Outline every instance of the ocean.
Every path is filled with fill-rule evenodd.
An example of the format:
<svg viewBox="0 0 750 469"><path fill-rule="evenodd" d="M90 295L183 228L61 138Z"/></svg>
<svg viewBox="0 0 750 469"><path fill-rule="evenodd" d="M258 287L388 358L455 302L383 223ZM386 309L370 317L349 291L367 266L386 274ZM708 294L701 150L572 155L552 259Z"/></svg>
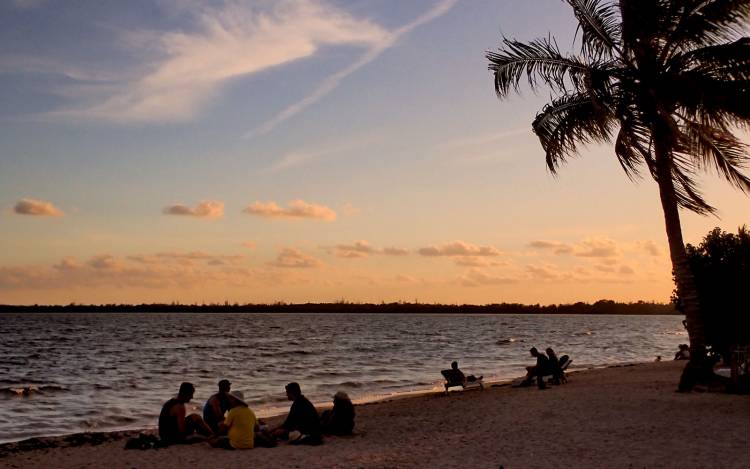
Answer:
<svg viewBox="0 0 750 469"><path fill-rule="evenodd" d="M527 349L553 347L559 357L567 353L573 360L571 369L654 360L658 354L669 361L680 344L688 341L679 316L509 315L336 314L316 313L282 314L211 313L0 313L0 442L71 433L154 427L162 404L175 393L183 380L196 385L196 396L187 407L200 413L204 401L216 391L218 379L228 378L260 417L278 414L289 409L283 387L288 381L300 382L304 394L316 404L330 403L332 394L342 389L358 402L373 400L397 394L443 388L440 372L455 359L466 374L484 375L486 380L507 380L524 375L524 366L534 363Z"/></svg>

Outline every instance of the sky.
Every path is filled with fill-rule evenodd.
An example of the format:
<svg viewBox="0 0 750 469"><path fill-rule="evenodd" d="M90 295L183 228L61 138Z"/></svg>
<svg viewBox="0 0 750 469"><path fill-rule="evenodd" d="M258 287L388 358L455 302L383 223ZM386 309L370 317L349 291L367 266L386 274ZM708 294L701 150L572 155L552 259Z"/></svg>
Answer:
<svg viewBox="0 0 750 469"><path fill-rule="evenodd" d="M654 181L629 181L620 168L610 145L588 147L553 176L546 169L543 152L531 129L531 121L550 95L526 90L503 101L497 100L484 53L497 47L503 36L527 40L553 33L562 49L572 44L576 26L568 6L559 0L299 0L128 0L5 0L0 3L0 304L190 302L328 302L557 303L606 300L668 302L673 287L662 214ZM718 214L708 217L682 212L684 240L696 244L714 226L731 232L748 222L749 199L708 173L701 185Z"/></svg>

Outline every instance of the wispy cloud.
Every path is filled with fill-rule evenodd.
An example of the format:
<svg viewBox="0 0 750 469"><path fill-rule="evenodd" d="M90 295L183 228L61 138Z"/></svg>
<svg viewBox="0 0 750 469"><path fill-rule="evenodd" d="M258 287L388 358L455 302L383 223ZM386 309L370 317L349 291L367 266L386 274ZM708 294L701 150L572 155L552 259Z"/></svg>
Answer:
<svg viewBox="0 0 750 469"><path fill-rule="evenodd" d="M256 201L244 209L243 212L249 214L269 218L304 219L318 219L326 221L334 221L336 218L336 212L326 206L313 203L309 203L299 199L291 202L287 208L281 207L274 202L267 202L267 203Z"/></svg>
<svg viewBox="0 0 750 469"><path fill-rule="evenodd" d="M541 250L548 250L557 255L569 254L577 257L600 258L607 258L616 257L621 255L621 249L616 241L608 238L603 238L591 237L583 240L575 244L570 244L557 241L538 240L530 242L528 247Z"/></svg>
<svg viewBox="0 0 750 469"><path fill-rule="evenodd" d="M232 79L249 75L314 55L322 46L357 45L368 47L383 43L391 34L370 20L357 19L334 5L315 0L279 1L257 4L241 1L224 1L218 8L201 3L186 11L194 14L197 29L164 32L144 31L128 34L123 42L138 55L142 49L157 57L141 57L141 62L150 64L138 78L122 82L115 91L92 97L91 101L76 108L63 110L51 114L66 118L75 117L122 122L155 122L184 121L192 119L218 94L222 86ZM148 48L134 47L148 41Z"/></svg>
<svg viewBox="0 0 750 469"><path fill-rule="evenodd" d="M198 203L194 208L181 204L176 204L165 207L162 212L167 215L189 216L203 218L219 218L223 216L224 212L224 203L219 201L212 201L206 200Z"/></svg>
<svg viewBox="0 0 750 469"><path fill-rule="evenodd" d="M16 203L13 209L13 212L20 215L43 216L49 216L58 217L63 215L63 212L53 205L51 202L33 199L22 199Z"/></svg>
<svg viewBox="0 0 750 469"><path fill-rule="evenodd" d="M400 39L415 29L444 15L456 4L457 0L442 0L432 8L411 22L380 37L364 54L351 64L326 78L315 90L301 100L289 106L256 128L245 133L244 137L249 138L268 133L279 125L297 114L327 95L337 87L342 80L376 59L384 52L393 46Z"/></svg>
<svg viewBox="0 0 750 469"><path fill-rule="evenodd" d="M349 244L339 244L330 248L326 248L329 252L338 257L342 258L351 259L364 258L373 255L400 256L405 256L409 254L408 249L394 247L378 248L372 245L367 240L362 240Z"/></svg>
<svg viewBox="0 0 750 469"><path fill-rule="evenodd" d="M510 277L501 276L492 274L480 269L474 268L466 272L466 273L459 277L459 283L464 286L469 287L492 286L512 284L518 282L518 280Z"/></svg>

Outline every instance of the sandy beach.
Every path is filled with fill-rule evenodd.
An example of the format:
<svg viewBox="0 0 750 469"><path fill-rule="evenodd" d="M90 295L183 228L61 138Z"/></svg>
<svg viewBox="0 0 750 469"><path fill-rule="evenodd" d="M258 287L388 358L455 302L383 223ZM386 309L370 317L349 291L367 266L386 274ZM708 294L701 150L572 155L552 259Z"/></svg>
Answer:
<svg viewBox="0 0 750 469"><path fill-rule="evenodd" d="M473 390L453 393L448 397L436 393L357 406L356 435L349 437L329 437L320 447L297 447L281 444L277 448L240 451L217 450L203 444L152 450L124 450L124 434L107 434L101 444L81 443L86 437L68 438L75 445L18 451L13 445L5 445L0 451L0 466L13 468L32 467L77 468L82 467L135 468L160 467L246 467L353 468L437 467L524 468L575 467L582 468L732 468L747 467L746 435L750 434L750 397L711 392L674 393L682 362L663 362L578 371L571 375L567 384L541 391L534 388L490 387L484 391ZM51 444L68 445L64 437L47 440Z"/></svg>

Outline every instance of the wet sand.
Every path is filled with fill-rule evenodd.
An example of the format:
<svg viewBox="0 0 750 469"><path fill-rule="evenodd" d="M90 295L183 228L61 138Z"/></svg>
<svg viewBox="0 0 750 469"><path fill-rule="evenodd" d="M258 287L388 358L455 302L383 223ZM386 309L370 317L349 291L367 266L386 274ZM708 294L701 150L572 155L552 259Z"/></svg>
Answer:
<svg viewBox="0 0 750 469"><path fill-rule="evenodd" d="M277 448L236 451L213 449L206 444L145 450L124 450L125 438L134 432L81 435L37 440L35 449L23 449L23 444L3 445L0 449L0 467L52 467L163 468L204 467L394 468L411 467L543 468L566 467L589 468L733 468L748 467L747 436L750 432L750 397L711 392L674 393L682 366L679 362L663 362L581 371L570 375L567 384L541 391L535 388L490 387L483 391L452 392L449 397L436 393L357 406L356 435L348 437L328 437L324 445L316 447L294 447L282 443Z"/></svg>

